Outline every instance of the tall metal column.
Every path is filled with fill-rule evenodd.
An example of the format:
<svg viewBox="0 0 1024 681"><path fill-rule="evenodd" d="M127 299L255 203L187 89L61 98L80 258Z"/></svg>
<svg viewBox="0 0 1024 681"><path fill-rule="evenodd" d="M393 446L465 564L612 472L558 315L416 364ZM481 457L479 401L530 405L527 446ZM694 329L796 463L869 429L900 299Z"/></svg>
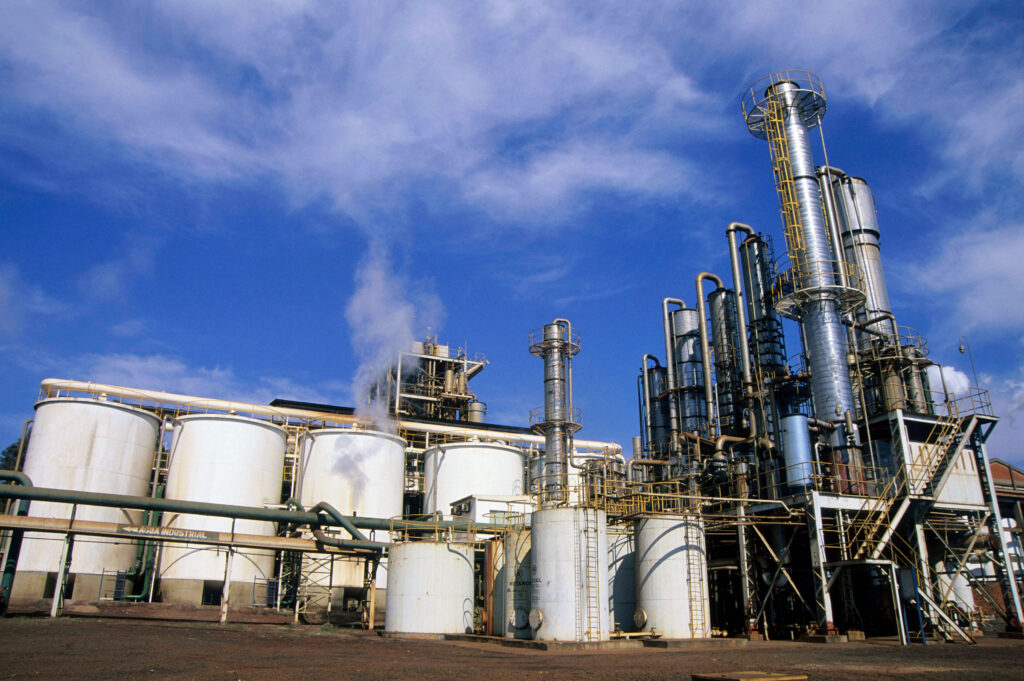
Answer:
<svg viewBox="0 0 1024 681"><path fill-rule="evenodd" d="M571 360L580 350L578 336L573 333L571 323L564 319L557 319L530 334L530 352L544 360L545 400L543 410L543 420L539 421L536 409L531 416L534 429L545 436L545 449L541 487L541 501L546 502L564 502L568 500L568 467L572 449L572 436L580 427L572 402L572 383Z"/></svg>
<svg viewBox="0 0 1024 681"><path fill-rule="evenodd" d="M748 128L756 137L769 141L783 221L790 267L778 292L778 307L801 322L811 380L813 413L816 418L836 424L832 445L842 448L848 444L844 425L846 413L857 414L847 361L848 344L841 317L844 307L853 297L863 301L863 294L856 290L860 279L851 277L846 264L835 260L825 220L808 131L818 125L827 107L820 79L805 71L788 71L770 75L753 86L744 99L743 108Z"/></svg>

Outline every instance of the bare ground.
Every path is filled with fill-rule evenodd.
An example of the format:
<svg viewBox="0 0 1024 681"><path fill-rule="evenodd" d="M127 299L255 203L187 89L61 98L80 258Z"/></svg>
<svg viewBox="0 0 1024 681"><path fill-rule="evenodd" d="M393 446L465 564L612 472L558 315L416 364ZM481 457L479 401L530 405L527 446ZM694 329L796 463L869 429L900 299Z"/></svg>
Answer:
<svg viewBox="0 0 1024 681"><path fill-rule="evenodd" d="M792 642L752 642L741 648L698 650L636 648L593 651L544 651L510 648L490 643L385 638L369 632L310 627L235 624L183 623L115 619L14 617L0 620L0 679L59 679L69 681L124 679L230 681L420 679L471 679L475 681L601 679L632 681L655 679L689 679L691 674L748 670L807 674L811 680L892 679L922 679L972 681L976 679L1024 679L1024 641L987 637L975 645L957 644L900 647L892 641L873 640L833 645Z"/></svg>

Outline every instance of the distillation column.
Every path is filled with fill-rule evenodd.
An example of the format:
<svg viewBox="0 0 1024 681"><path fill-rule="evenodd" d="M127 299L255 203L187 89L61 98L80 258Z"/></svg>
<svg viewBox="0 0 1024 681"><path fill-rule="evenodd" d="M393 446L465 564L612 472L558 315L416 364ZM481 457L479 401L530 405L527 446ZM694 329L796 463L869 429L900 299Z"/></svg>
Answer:
<svg viewBox="0 0 1024 681"><path fill-rule="evenodd" d="M770 75L753 86L744 98L743 107L748 128L754 136L769 141L791 269L787 275L788 285L779 304L801 323L805 340L805 350L811 375L812 405L815 418L837 424L832 441L834 447L846 447L855 434L845 432L846 414L856 415L856 411L847 358L847 335L842 323L843 303L857 293L843 263L835 261L826 225L808 131L817 126L826 109L825 95L819 79L806 72L789 71Z"/></svg>
<svg viewBox="0 0 1024 681"><path fill-rule="evenodd" d="M572 384L571 359L580 351L579 338L572 331L571 323L564 319L557 319L530 334L530 353L544 360L545 400L543 410L543 420L539 422L534 414L534 429L545 436L545 450L542 471L542 479L538 487L543 501L568 501L568 459L572 450L572 435L580 428L572 403Z"/></svg>

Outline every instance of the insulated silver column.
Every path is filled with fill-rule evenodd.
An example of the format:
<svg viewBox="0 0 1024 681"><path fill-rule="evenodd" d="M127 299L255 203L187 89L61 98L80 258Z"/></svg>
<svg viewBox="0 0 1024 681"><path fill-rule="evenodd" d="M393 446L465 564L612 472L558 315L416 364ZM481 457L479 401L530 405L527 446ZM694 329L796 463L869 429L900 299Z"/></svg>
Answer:
<svg viewBox="0 0 1024 681"><path fill-rule="evenodd" d="M579 427L573 413L571 391L571 359L579 350L578 338L574 337L570 323L563 319L558 319L530 335L530 352L544 360L544 374L545 396L543 421L534 425L545 437L545 451L543 463L543 499L547 501L563 501L567 499L566 489L568 482L568 458L571 454L572 435Z"/></svg>
<svg viewBox="0 0 1024 681"><path fill-rule="evenodd" d="M753 103L746 113L748 128L757 136L770 141L787 233L787 248L792 268L794 293L805 340L805 351L811 375L813 416L826 421L842 423L846 413L857 414L847 362L847 335L842 323L837 290L840 283L836 274L808 132L825 112L825 99L819 81L802 71L795 80L788 73L769 76L769 86L762 93L752 92Z"/></svg>

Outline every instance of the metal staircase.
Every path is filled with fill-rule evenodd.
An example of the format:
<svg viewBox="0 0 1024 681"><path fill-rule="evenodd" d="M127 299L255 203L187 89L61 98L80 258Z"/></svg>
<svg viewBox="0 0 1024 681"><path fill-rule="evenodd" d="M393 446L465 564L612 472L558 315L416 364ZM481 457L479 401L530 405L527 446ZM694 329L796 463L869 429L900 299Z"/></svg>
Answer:
<svg viewBox="0 0 1024 681"><path fill-rule="evenodd" d="M788 141L785 130L784 107L782 103L769 98L763 104L765 112L765 129L769 143L773 172L783 220L786 245L793 267L799 270L805 261L805 245L802 221L800 214L800 204L796 191Z"/></svg>

